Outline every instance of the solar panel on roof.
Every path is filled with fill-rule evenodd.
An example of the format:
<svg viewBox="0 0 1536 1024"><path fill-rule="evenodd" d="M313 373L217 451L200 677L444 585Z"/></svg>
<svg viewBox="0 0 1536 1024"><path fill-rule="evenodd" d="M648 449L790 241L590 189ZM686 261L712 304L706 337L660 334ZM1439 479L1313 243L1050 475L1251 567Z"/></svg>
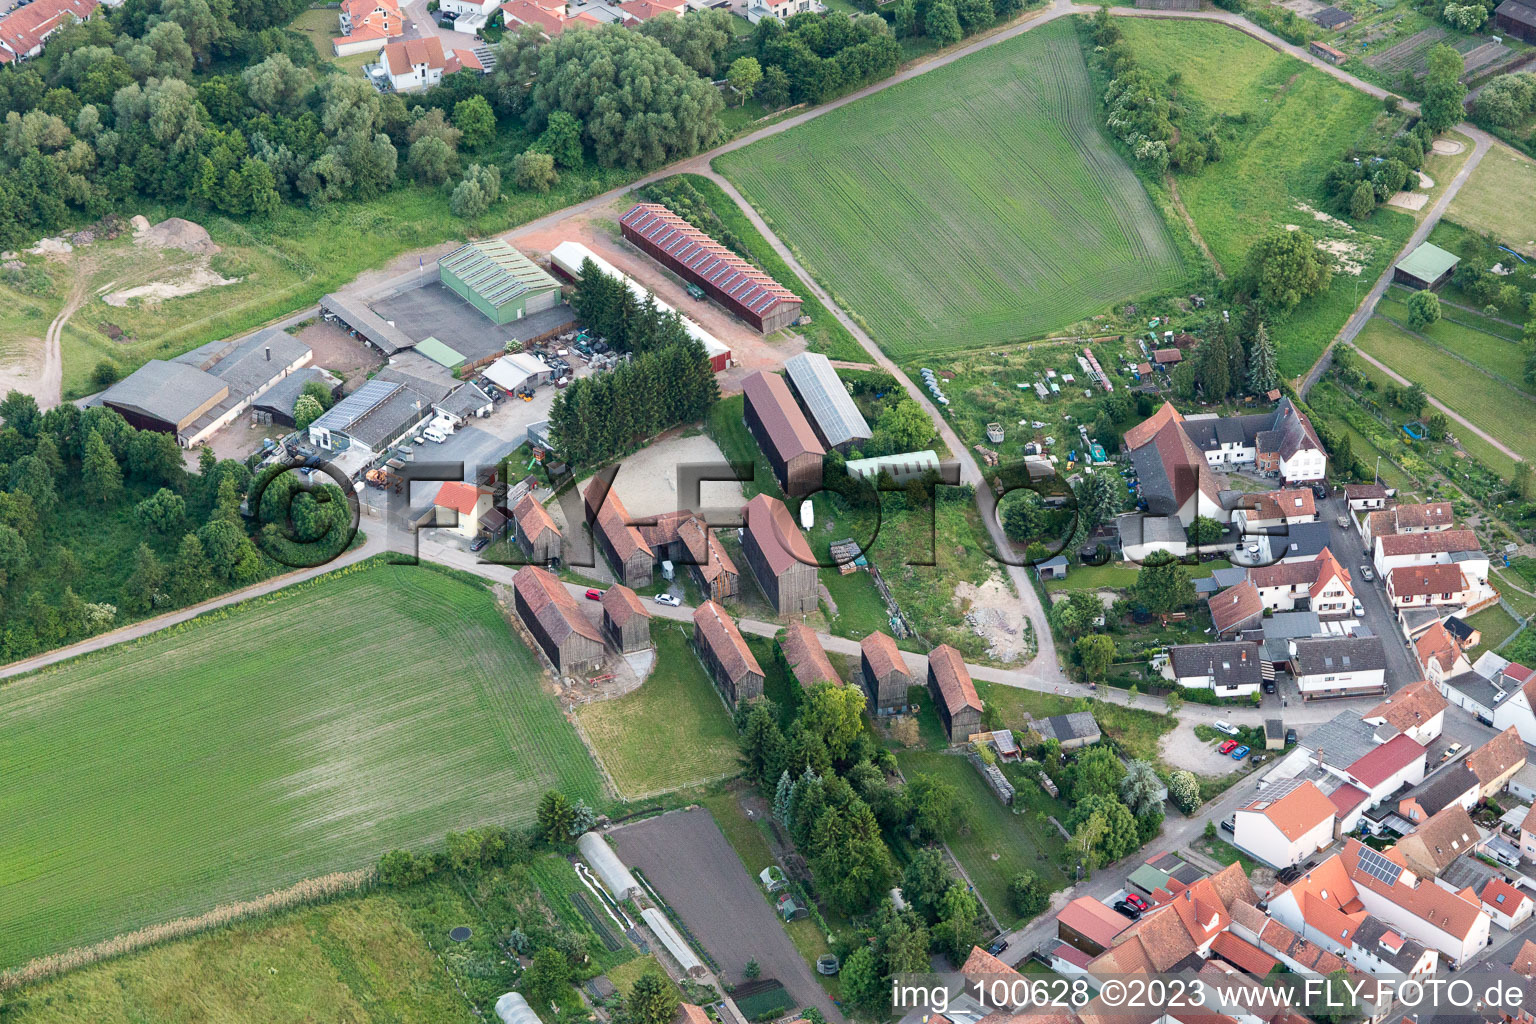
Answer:
<svg viewBox="0 0 1536 1024"><path fill-rule="evenodd" d="M384 380L369 380L322 415L312 425L324 429L344 431L404 385L397 382Z"/></svg>
<svg viewBox="0 0 1536 1024"><path fill-rule="evenodd" d="M1375 850L1368 847L1363 847L1359 850L1357 865L1365 873L1389 885L1395 885L1401 876L1402 867L1394 863Z"/></svg>

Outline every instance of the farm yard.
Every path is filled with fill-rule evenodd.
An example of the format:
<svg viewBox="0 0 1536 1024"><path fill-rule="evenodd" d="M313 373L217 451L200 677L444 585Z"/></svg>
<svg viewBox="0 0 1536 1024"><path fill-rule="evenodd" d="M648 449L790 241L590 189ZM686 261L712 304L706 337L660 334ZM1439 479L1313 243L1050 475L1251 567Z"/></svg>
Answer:
<svg viewBox="0 0 1536 1024"><path fill-rule="evenodd" d="M0 852L1 969L43 954L265 893L324 872L368 866L386 849L438 842L445 831L490 821L522 825L532 820L538 795L552 786L600 805L602 788L596 768L542 684L542 673L483 588L427 568L366 563L0 687L0 767L7 780L7 840ZM408 656L380 656L383 643Z"/></svg>
<svg viewBox="0 0 1536 1024"><path fill-rule="evenodd" d="M1239 271L1251 243L1275 224L1293 224L1311 233L1333 254L1337 272L1327 293L1309 300L1273 329L1282 375L1298 377L1311 366L1358 303L1359 293L1377 278L1414 228L1412 215L1383 207L1358 227L1324 213L1323 179L1329 166L1353 145L1370 143L1403 118L1383 111L1380 101L1222 24L1137 18L1118 23L1137 57L1158 82L1176 70L1182 75L1178 100L1221 124L1224 157L1195 175L1179 176L1178 193L1204 240L1228 276Z"/></svg>
<svg viewBox="0 0 1536 1024"><path fill-rule="evenodd" d="M846 309L862 318L882 347L901 360L918 353L980 347L1034 337L1100 312L1113 303L1177 286L1185 273L1172 238L1142 186L1102 133L1075 28L1064 22L1046 25L818 118L810 123L715 160L717 168L731 178Z"/></svg>
<svg viewBox="0 0 1536 1024"><path fill-rule="evenodd" d="M679 624L659 618L652 623L652 637L657 646L655 669L638 690L617 698L584 704L576 711L578 720L624 799L636 799L733 774L739 769L736 733L728 713Z"/></svg>

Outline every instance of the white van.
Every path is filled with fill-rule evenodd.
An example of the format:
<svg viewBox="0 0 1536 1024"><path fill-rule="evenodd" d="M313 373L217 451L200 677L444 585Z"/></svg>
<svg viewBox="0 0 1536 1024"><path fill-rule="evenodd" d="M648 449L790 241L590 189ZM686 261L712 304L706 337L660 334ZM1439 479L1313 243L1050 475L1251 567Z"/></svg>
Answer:
<svg viewBox="0 0 1536 1024"><path fill-rule="evenodd" d="M434 426L423 431L423 437L427 440L436 443L443 443L446 439L446 435Z"/></svg>

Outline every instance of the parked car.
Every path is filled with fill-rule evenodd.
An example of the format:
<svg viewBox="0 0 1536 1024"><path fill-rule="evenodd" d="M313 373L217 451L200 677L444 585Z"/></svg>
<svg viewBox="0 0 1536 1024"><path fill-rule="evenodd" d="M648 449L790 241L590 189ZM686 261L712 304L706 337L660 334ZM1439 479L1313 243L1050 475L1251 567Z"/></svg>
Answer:
<svg viewBox="0 0 1536 1024"><path fill-rule="evenodd" d="M596 601L600 600L602 596L602 592L596 589L588 589L585 594L586 598L590 600Z"/></svg>
<svg viewBox="0 0 1536 1024"><path fill-rule="evenodd" d="M1295 728L1287 728L1285 735L1285 743L1288 745L1292 745L1296 743L1298 738Z"/></svg>
<svg viewBox="0 0 1536 1024"><path fill-rule="evenodd" d="M1140 918L1141 912L1124 900L1120 900L1113 904L1113 909L1134 921Z"/></svg>
<svg viewBox="0 0 1536 1024"><path fill-rule="evenodd" d="M1231 752L1232 759L1240 761L1246 757L1250 751L1249 746L1244 745L1238 747Z"/></svg>
<svg viewBox="0 0 1536 1024"><path fill-rule="evenodd" d="M1235 834L1235 815L1221 821L1220 828L1226 832Z"/></svg>
<svg viewBox="0 0 1536 1024"><path fill-rule="evenodd" d="M1124 898L1127 903L1129 903L1138 910L1145 912L1150 906L1145 899L1138 894L1132 893L1127 893Z"/></svg>
<svg viewBox="0 0 1536 1024"><path fill-rule="evenodd" d="M672 607L677 607L681 606L681 600L673 595L664 593L656 595L654 599L655 603Z"/></svg>
<svg viewBox="0 0 1536 1024"><path fill-rule="evenodd" d="M1443 763L1454 757L1462 748L1462 744L1458 743L1453 743L1443 752L1440 758L1440 762Z"/></svg>
<svg viewBox="0 0 1536 1024"><path fill-rule="evenodd" d="M1348 528L1349 524L1349 520L1345 515L1336 516L1336 524L1339 528L1344 529Z"/></svg>
<svg viewBox="0 0 1536 1024"><path fill-rule="evenodd" d="M1009 944L1006 938L1000 936L991 943L987 948L987 952L992 955L996 956L1007 949Z"/></svg>
<svg viewBox="0 0 1536 1024"><path fill-rule="evenodd" d="M1213 727L1218 731L1234 737L1240 735L1240 730L1235 726L1230 723L1223 720L1218 720L1213 723Z"/></svg>
<svg viewBox="0 0 1536 1024"><path fill-rule="evenodd" d="M435 427L430 427L423 431L422 435L425 439L434 443L442 443L446 441L447 436Z"/></svg>
<svg viewBox="0 0 1536 1024"><path fill-rule="evenodd" d="M1236 749L1239 745L1236 740L1225 740L1218 748L1218 753L1225 755L1229 754Z"/></svg>
<svg viewBox="0 0 1536 1024"><path fill-rule="evenodd" d="M1273 694L1277 692L1276 684L1271 680L1267 680L1262 683L1263 692L1267 694Z"/></svg>
<svg viewBox="0 0 1536 1024"><path fill-rule="evenodd" d="M1357 597L1353 601L1352 611L1356 618L1363 618L1365 614L1365 611L1362 603Z"/></svg>
<svg viewBox="0 0 1536 1024"><path fill-rule="evenodd" d="M1361 570L1361 578L1367 582L1371 582L1375 580L1375 574L1372 568L1368 566L1362 565Z"/></svg>
<svg viewBox="0 0 1536 1024"><path fill-rule="evenodd" d="M476 537L470 546L470 551L474 552L478 552L484 549L490 542L490 537L483 535Z"/></svg>

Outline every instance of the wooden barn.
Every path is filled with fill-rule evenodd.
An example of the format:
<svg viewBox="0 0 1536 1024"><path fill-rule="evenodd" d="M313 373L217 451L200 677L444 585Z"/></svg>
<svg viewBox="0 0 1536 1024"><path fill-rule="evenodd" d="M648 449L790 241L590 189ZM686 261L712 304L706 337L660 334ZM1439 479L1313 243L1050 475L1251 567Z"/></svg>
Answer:
<svg viewBox="0 0 1536 1024"><path fill-rule="evenodd" d="M651 615L635 592L622 584L615 584L607 589L601 597L604 631L617 648L624 654L651 647L650 628Z"/></svg>
<svg viewBox="0 0 1536 1024"><path fill-rule="evenodd" d="M631 525L632 518L620 499L600 478L594 477L584 495L586 513L593 527L594 539L609 563L618 581L632 588L649 586L656 557L636 526Z"/></svg>
<svg viewBox="0 0 1536 1024"><path fill-rule="evenodd" d="M814 629L803 623L792 623L779 640L779 647L787 666L802 688L808 688L824 682L841 685L842 681L823 648Z"/></svg>
<svg viewBox="0 0 1536 1024"><path fill-rule="evenodd" d="M530 564L548 564L562 556L562 534L545 508L532 494L526 494L517 503L513 511L517 544Z"/></svg>
<svg viewBox="0 0 1536 1024"><path fill-rule="evenodd" d="M714 601L705 601L693 614L695 646L700 658L718 688L732 706L743 700L749 700L762 695L764 683L764 673L752 652L745 642L730 615Z"/></svg>
<svg viewBox="0 0 1536 1024"><path fill-rule="evenodd" d="M951 742L960 742L981 729L982 702L977 694L968 671L959 652L949 645L940 645L930 652L928 658L928 687Z"/></svg>
<svg viewBox="0 0 1536 1024"><path fill-rule="evenodd" d="M525 566L515 574L513 580L516 609L520 619L559 674L571 674L595 669L601 666L604 654L603 638L597 627L586 615L579 603L556 577L539 567Z"/></svg>
<svg viewBox="0 0 1536 1024"><path fill-rule="evenodd" d="M793 497L808 493L820 487L822 479L822 462L825 450L783 379L777 374L759 371L743 380L745 422L764 453L786 495Z"/></svg>
<svg viewBox="0 0 1536 1024"><path fill-rule="evenodd" d="M863 683L872 710L876 715L892 714L901 710L907 703L908 691L913 683L912 675L907 668L905 660L894 639L886 633L877 631L861 640L861 668Z"/></svg>
<svg viewBox="0 0 1536 1024"><path fill-rule="evenodd" d="M1505 0L1494 11L1494 30L1504 34L1514 36L1528 43L1536 44L1536 0L1529 2L1525 0Z"/></svg>
<svg viewBox="0 0 1536 1024"><path fill-rule="evenodd" d="M758 494L743 508L746 523L741 542L743 553L767 600L781 616L794 616L815 611L819 602L818 576L814 556L790 513L783 503L764 494Z"/></svg>

